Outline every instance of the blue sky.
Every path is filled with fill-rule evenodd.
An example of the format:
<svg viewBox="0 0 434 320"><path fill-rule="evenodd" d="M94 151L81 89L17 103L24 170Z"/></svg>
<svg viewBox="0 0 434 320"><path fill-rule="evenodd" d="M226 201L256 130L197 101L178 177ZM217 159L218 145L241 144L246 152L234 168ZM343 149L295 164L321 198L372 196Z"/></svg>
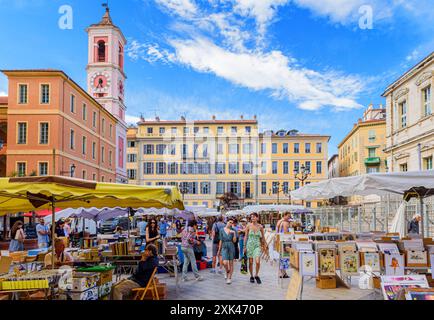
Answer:
<svg viewBox="0 0 434 320"><path fill-rule="evenodd" d="M434 50L434 0L155 0L110 0L112 19L123 31L129 41L126 71L128 77L126 88L128 114L130 121L142 114L147 118L177 119L184 114L189 119L211 118L212 114L221 119L258 116L262 129L297 129L302 132L332 135L329 154L336 152L336 146L362 115L365 107L370 103L384 103L381 94L387 85L425 56ZM87 35L84 30L88 25L99 21L104 11L99 0L0 0L0 69L41 68L62 69L86 89ZM73 30L62 30L58 27L59 7L66 4L73 8ZM359 20L364 21L367 4L373 13L372 29L360 29ZM7 91L7 83L4 77L0 75L0 96Z"/></svg>

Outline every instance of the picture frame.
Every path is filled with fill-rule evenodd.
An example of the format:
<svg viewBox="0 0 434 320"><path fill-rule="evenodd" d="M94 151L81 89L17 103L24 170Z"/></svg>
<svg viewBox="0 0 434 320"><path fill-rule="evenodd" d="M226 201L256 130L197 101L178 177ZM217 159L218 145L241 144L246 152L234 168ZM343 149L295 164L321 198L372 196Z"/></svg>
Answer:
<svg viewBox="0 0 434 320"><path fill-rule="evenodd" d="M371 271L372 272L381 272L380 254L377 252L363 252L365 253L361 253L363 259L362 266L367 272Z"/></svg>
<svg viewBox="0 0 434 320"><path fill-rule="evenodd" d="M410 251L406 251L406 266L409 267L424 267L428 266L428 256L426 251L425 250L421 251L417 250L408 250Z"/></svg>
<svg viewBox="0 0 434 320"><path fill-rule="evenodd" d="M404 256L400 254L386 254L384 255L385 263L385 275L388 276L404 276L405 272L405 267Z"/></svg>
<svg viewBox="0 0 434 320"><path fill-rule="evenodd" d="M359 254L355 251L351 252L347 251L347 252L340 253L340 267L342 275L349 276L355 276L359 275L359 271L360 261Z"/></svg>
<svg viewBox="0 0 434 320"><path fill-rule="evenodd" d="M281 256L283 258L289 258L290 256L291 249L292 247L292 243L288 241L285 241L281 242L281 247L282 245Z"/></svg>
<svg viewBox="0 0 434 320"><path fill-rule="evenodd" d="M399 254L400 252L398 246L394 243L380 243L379 242L378 247L380 251L381 252L387 254Z"/></svg>
<svg viewBox="0 0 434 320"><path fill-rule="evenodd" d="M378 252L378 248L376 243L372 241L360 241L356 242L357 247L360 252Z"/></svg>
<svg viewBox="0 0 434 320"><path fill-rule="evenodd" d="M405 296L406 300L417 301L421 301L419 300L425 301L429 300L433 301L434 299L434 290L433 288L429 289L425 288L407 288L409 289L405 289Z"/></svg>
<svg viewBox="0 0 434 320"><path fill-rule="evenodd" d="M408 276L381 276L381 286L383 294L385 300L397 300L404 289L419 288L423 288L428 289L429 285L427 279L425 275L412 275Z"/></svg>
<svg viewBox="0 0 434 320"><path fill-rule="evenodd" d="M317 254L314 252L300 252L300 264L299 271L302 276L313 276L311 277L317 276L318 272L318 265Z"/></svg>
<svg viewBox="0 0 434 320"><path fill-rule="evenodd" d="M336 253L335 249L330 249L322 248L324 249L319 249L318 253L319 255L319 264L318 262L319 274L322 276L335 276L336 274Z"/></svg>
<svg viewBox="0 0 434 320"><path fill-rule="evenodd" d="M353 241L349 241L347 242L343 242L337 243L338 249L338 250L340 253L347 252L353 252L357 251L356 243Z"/></svg>

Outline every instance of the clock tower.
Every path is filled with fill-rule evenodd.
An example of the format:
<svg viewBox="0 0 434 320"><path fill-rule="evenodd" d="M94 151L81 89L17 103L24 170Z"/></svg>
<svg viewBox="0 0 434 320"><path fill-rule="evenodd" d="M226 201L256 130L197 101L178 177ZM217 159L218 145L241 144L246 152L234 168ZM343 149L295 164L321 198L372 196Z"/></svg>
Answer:
<svg viewBox="0 0 434 320"><path fill-rule="evenodd" d="M126 108L124 100L124 89L126 77L124 70L124 49L127 42L121 30L113 24L108 6L107 5L106 11L100 22L92 25L86 29L88 36L88 53L87 80L88 92L93 97L107 110L118 119L116 130L116 182L121 183L127 183L126 160L126 143L127 125L125 121L125 114Z"/></svg>

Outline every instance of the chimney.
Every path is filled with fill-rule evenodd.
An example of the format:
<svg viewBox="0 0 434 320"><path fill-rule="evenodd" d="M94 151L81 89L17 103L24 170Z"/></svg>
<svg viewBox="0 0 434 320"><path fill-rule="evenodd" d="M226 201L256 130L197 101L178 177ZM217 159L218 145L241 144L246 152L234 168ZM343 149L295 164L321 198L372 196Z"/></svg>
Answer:
<svg viewBox="0 0 434 320"><path fill-rule="evenodd" d="M158 117L155 118L157 122L160 122L160 117L156 116Z"/></svg>
<svg viewBox="0 0 434 320"><path fill-rule="evenodd" d="M240 117L241 120L244 120L244 116L242 114Z"/></svg>
<svg viewBox="0 0 434 320"><path fill-rule="evenodd" d="M254 120L257 120L257 115L254 115L253 119L254 117Z"/></svg>
<svg viewBox="0 0 434 320"><path fill-rule="evenodd" d="M214 114L212 117L212 120L216 120L216 116Z"/></svg>
<svg viewBox="0 0 434 320"><path fill-rule="evenodd" d="M186 118L183 116L181 116L181 121L186 121Z"/></svg>
<svg viewBox="0 0 434 320"><path fill-rule="evenodd" d="M141 122L145 122L145 119L142 113L140 116L140 120Z"/></svg>

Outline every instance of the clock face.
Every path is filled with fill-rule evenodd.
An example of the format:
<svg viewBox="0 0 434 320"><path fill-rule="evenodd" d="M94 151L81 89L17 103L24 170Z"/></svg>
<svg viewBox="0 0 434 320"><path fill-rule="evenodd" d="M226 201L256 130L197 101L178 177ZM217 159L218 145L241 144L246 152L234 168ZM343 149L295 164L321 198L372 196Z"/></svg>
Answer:
<svg viewBox="0 0 434 320"><path fill-rule="evenodd" d="M108 74L104 72L98 72L93 74L90 80L90 83L92 88L94 92L99 93L107 92L111 82L110 78Z"/></svg>

